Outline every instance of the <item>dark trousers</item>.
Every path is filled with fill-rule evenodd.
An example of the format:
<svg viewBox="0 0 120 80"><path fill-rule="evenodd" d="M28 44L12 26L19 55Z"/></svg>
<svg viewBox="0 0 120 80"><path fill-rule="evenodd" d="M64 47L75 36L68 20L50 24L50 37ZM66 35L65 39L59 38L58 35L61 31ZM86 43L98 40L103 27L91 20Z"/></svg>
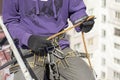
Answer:
<svg viewBox="0 0 120 80"><path fill-rule="evenodd" d="M67 63L69 66L70 67L66 67L61 63L63 62L59 62L59 64L57 64L58 70L60 76L60 80L95 80L92 70L91 70L84 60L82 60L82 58L78 56L69 56L65 58ZM49 69L49 65L44 65L43 67L43 63L39 62L37 63L41 65L34 66L33 68L31 67L29 67L29 69L32 75L35 79L36 80L54 80L54 78L52 78L51 71ZM15 73L15 75L14 80L25 80L25 79L20 69ZM65 54L66 54L70 52L72 52L74 51L69 48L65 48L65 49L61 51ZM26 62L34 61L33 60L34 57L31 57L28 59L26 59ZM60 61L60 60L56 58L55 61L58 61L56 60ZM29 66L29 65L27 62L28 66Z"/></svg>

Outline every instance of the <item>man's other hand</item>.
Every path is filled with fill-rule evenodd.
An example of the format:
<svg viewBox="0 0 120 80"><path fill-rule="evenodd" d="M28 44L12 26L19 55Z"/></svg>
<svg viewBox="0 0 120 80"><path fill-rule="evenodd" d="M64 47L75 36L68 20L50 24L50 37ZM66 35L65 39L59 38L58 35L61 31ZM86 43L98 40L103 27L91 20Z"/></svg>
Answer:
<svg viewBox="0 0 120 80"><path fill-rule="evenodd" d="M28 47L32 50L37 53L40 53L38 52L42 49L48 48L46 47L51 47L52 45L52 44L49 40L45 40L48 38L41 36L33 35L32 34L28 40Z"/></svg>

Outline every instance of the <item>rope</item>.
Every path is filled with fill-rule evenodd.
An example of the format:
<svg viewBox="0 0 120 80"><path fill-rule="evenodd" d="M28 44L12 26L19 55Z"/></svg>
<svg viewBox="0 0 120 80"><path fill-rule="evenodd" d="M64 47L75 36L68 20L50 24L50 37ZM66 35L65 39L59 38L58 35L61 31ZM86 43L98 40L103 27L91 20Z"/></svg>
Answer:
<svg viewBox="0 0 120 80"><path fill-rule="evenodd" d="M50 40L66 32L74 28L79 26L84 22L87 20L85 19L86 20L80 21L80 22L76 24L71 27L65 29L60 32L57 33L47 38L47 40ZM86 19L88 20L95 18L93 17L95 16L90 16Z"/></svg>
<svg viewBox="0 0 120 80"><path fill-rule="evenodd" d="M92 66L89 55L87 49L85 40L84 36L84 32L82 32L82 38L84 46L86 56L88 60L88 62L90 66L91 69L93 70Z"/></svg>

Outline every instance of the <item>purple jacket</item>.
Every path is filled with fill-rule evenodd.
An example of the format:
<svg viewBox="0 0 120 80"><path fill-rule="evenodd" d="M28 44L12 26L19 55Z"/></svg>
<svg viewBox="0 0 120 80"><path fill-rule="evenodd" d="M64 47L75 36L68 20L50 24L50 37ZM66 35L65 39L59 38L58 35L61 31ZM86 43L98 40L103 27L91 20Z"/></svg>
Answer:
<svg viewBox="0 0 120 80"><path fill-rule="evenodd" d="M32 34L37 35L46 36L50 36L54 34L59 32L61 30L67 27L68 25L67 20L69 17L72 22L73 22L87 15L85 11L86 11L86 8L84 4L83 0L46 0L48 1L44 0L3 0L3 10L2 12L4 24L6 25L11 35L14 39L18 39L21 45L26 45L27 47L27 42L29 38ZM62 41L61 40L60 45L68 45L68 41ZM75 29L78 31L80 31L80 29L78 28Z"/></svg>

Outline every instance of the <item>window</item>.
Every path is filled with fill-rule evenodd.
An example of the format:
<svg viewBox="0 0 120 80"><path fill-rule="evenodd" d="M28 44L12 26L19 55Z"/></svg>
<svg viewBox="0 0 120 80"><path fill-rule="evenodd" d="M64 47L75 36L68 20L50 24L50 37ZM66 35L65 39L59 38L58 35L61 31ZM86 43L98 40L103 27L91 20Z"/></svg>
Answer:
<svg viewBox="0 0 120 80"><path fill-rule="evenodd" d="M93 53L90 53L90 58L93 58Z"/></svg>
<svg viewBox="0 0 120 80"><path fill-rule="evenodd" d="M116 28L114 28L114 35L119 36L120 36L120 29Z"/></svg>
<svg viewBox="0 0 120 80"><path fill-rule="evenodd" d="M102 15L102 23L105 23L106 21L106 16L104 15Z"/></svg>
<svg viewBox="0 0 120 80"><path fill-rule="evenodd" d="M115 0L115 2L120 2L120 0Z"/></svg>
<svg viewBox="0 0 120 80"><path fill-rule="evenodd" d="M106 0L102 0L102 5L101 3L102 7L106 7Z"/></svg>
<svg viewBox="0 0 120 80"><path fill-rule="evenodd" d="M116 19L120 19L120 12L119 11L115 11L115 17Z"/></svg>
<svg viewBox="0 0 120 80"><path fill-rule="evenodd" d="M89 15L92 15L94 10L93 8L92 8L88 10Z"/></svg>
<svg viewBox="0 0 120 80"><path fill-rule="evenodd" d="M103 43L101 49L104 53L106 51L106 47Z"/></svg>
<svg viewBox="0 0 120 80"><path fill-rule="evenodd" d="M79 51L80 47L80 43L76 44L75 43L74 48L75 50Z"/></svg>
<svg viewBox="0 0 120 80"><path fill-rule="evenodd" d="M88 45L92 46L93 44L93 38L89 38L91 39L88 39Z"/></svg>
<svg viewBox="0 0 120 80"><path fill-rule="evenodd" d="M105 37L106 35L106 31L104 30L102 30L102 37Z"/></svg>
<svg viewBox="0 0 120 80"><path fill-rule="evenodd" d="M114 63L115 63L120 65L120 59L116 58L114 58Z"/></svg>
<svg viewBox="0 0 120 80"><path fill-rule="evenodd" d="M120 73L116 71L113 72L114 80L120 80Z"/></svg>
<svg viewBox="0 0 120 80"><path fill-rule="evenodd" d="M105 72L101 72L101 78L104 79L106 75Z"/></svg>
<svg viewBox="0 0 120 80"><path fill-rule="evenodd" d="M114 43L114 48L120 50L120 44L116 43Z"/></svg>

